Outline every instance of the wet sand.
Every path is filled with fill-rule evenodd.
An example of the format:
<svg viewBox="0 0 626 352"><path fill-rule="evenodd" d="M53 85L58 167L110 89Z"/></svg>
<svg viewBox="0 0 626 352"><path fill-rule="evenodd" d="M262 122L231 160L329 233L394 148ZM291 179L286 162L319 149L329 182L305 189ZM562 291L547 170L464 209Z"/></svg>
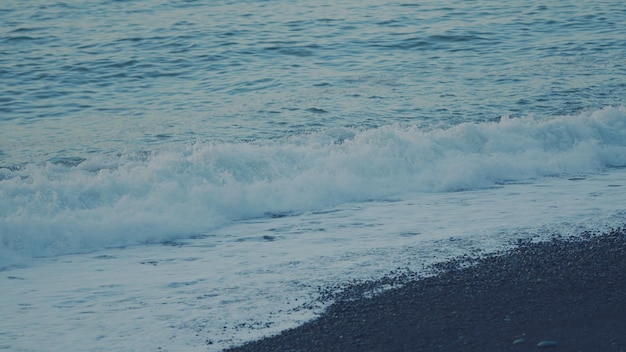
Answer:
<svg viewBox="0 0 626 352"><path fill-rule="evenodd" d="M407 282L402 287L389 290L372 298L340 299L319 318L281 334L235 348L229 351L455 351L626 351L626 229L615 229L600 235L589 235L566 240L556 239L548 242L521 244L513 250L472 260L469 266L466 258L437 265L437 275Z"/></svg>

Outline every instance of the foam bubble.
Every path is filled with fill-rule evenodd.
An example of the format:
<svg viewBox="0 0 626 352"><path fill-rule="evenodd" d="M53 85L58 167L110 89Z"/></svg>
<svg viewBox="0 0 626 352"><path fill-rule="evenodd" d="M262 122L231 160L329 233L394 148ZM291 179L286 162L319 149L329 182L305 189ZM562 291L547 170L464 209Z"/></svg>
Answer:
<svg viewBox="0 0 626 352"><path fill-rule="evenodd" d="M463 124L448 128L427 131L414 127L391 125L369 130L337 129L278 140L228 144L210 143L190 145L183 149L154 153L144 158L107 159L101 156L86 160L77 165L53 164L39 166L31 164L17 170L3 169L0 179L0 245L4 258L47 256L95 250L107 247L168 240L207 232L235 220L263 216L268 213L295 212L322 208L342 203L401 196L406 193L452 191L490 187L497 183L523 181L540 177L592 173L611 167L626 167L626 108L607 107L573 116L508 118L504 116L499 122Z"/></svg>

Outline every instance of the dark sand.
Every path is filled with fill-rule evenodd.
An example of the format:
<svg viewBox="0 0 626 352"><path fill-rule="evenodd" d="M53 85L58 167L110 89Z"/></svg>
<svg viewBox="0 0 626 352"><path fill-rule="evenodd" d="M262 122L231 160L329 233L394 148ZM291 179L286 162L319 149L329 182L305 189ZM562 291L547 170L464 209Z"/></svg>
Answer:
<svg viewBox="0 0 626 352"><path fill-rule="evenodd" d="M341 300L330 307L322 317L276 336L253 342L229 351L506 351L626 351L626 229L619 229L581 240L557 240L535 244L524 244L503 254L487 256L476 261L469 267L458 260L438 266L439 273L435 276L409 282L402 287L387 291L373 298L361 298L354 300ZM537 347L541 341L553 341L557 346Z"/></svg>

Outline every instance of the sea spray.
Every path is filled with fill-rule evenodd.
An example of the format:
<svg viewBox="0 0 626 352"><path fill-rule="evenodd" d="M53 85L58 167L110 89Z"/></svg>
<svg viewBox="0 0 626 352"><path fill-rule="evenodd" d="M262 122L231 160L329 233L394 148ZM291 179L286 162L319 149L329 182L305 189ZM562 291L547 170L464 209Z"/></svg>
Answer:
<svg viewBox="0 0 626 352"><path fill-rule="evenodd" d="M575 116L503 118L496 122L459 124L451 127L426 131L414 126L389 125L367 130L328 130L281 139L235 143L196 143L181 149L154 152L140 158L87 159L77 164L58 163L30 164L14 169L3 169L0 181L0 243L3 251L23 256L47 256L95 250L107 247L170 240L207 232L233 221L264 216L271 213L291 213L323 208L349 202L398 197L411 192L448 192L486 188L509 182L524 182L538 178L600 172L605 168L626 166L626 109L622 107L607 107L600 110L581 113Z"/></svg>

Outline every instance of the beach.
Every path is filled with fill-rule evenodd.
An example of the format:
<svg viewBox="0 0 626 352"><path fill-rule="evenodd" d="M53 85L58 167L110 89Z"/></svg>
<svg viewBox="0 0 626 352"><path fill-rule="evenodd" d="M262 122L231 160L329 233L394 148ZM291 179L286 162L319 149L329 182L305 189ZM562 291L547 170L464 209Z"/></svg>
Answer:
<svg viewBox="0 0 626 352"><path fill-rule="evenodd" d="M177 352L256 351L530 351L543 348L567 351L616 351L625 350L624 237L626 222L626 8L623 1L469 1L343 0L113 1L3 0L0 13L0 90L0 318L0 351L173 351Z"/></svg>
<svg viewBox="0 0 626 352"><path fill-rule="evenodd" d="M408 282L399 288L387 290L373 297L355 297L340 299L319 318L278 335L230 349L231 352L240 351L524 351L547 350L576 351L626 351L626 255L626 229L611 229L602 235L587 234L576 238L556 238L550 241L535 243L521 243L514 249L478 258L462 258L437 265L435 275Z"/></svg>

